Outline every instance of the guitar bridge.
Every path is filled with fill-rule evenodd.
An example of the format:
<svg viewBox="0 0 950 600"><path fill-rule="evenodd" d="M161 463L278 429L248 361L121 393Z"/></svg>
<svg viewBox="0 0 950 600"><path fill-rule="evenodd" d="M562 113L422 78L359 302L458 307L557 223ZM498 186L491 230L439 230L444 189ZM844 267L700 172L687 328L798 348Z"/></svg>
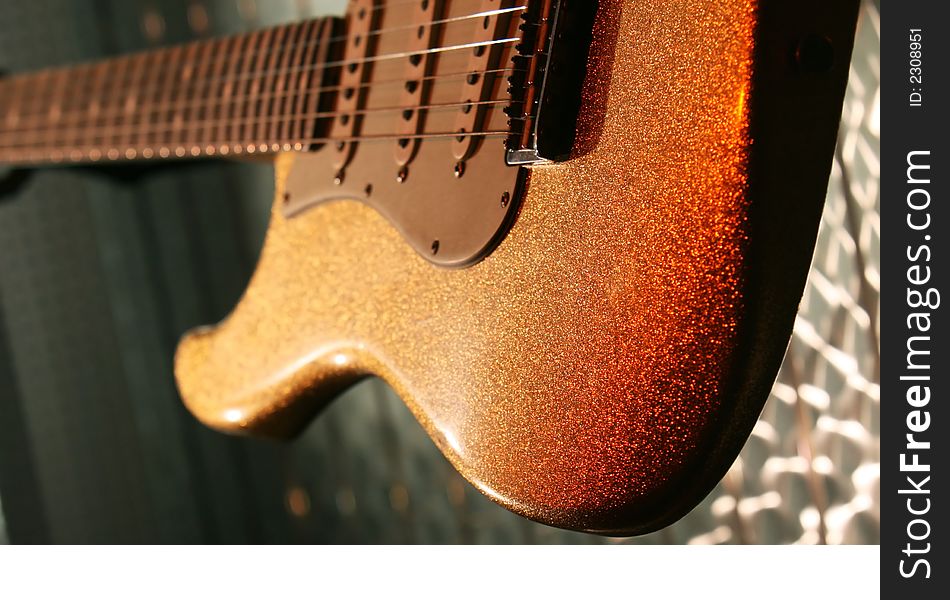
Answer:
<svg viewBox="0 0 950 600"><path fill-rule="evenodd" d="M512 103L505 112L511 117L506 160L509 165L527 165L568 160L575 141L576 125L581 106L583 86L593 34L593 25L598 6L597 0L540 0L529 3L529 9L522 14L522 41L514 58L515 73L509 80Z"/></svg>

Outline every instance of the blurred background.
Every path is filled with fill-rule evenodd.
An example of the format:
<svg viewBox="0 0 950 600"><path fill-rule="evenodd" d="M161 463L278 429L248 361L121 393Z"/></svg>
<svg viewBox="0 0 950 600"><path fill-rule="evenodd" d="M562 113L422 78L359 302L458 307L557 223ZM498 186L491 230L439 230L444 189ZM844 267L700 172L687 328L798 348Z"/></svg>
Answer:
<svg viewBox="0 0 950 600"><path fill-rule="evenodd" d="M620 540L567 532L529 522L491 503L454 472L393 392L380 381L366 381L339 399L295 441L282 444L223 436L201 427L182 407L172 380L172 356L178 336L191 326L218 321L234 306L250 276L267 227L273 171L267 164L210 162L170 168L118 179L79 169L36 172L19 187L0 182L0 453L0 543L230 543L879 543L879 293L880 289L879 100L880 1L863 4L835 165L814 264L786 360L760 421L729 474L701 505L673 526L648 536ZM239 31L343 10L344 0L4 0L0 5L0 71L17 72Z"/></svg>

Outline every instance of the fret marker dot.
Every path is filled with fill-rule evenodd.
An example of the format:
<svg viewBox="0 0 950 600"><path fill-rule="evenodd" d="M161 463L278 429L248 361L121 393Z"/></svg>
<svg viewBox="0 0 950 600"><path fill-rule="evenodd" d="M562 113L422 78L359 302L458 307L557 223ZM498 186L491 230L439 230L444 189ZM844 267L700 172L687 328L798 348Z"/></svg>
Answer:
<svg viewBox="0 0 950 600"><path fill-rule="evenodd" d="M170 155L170 151L167 147L163 147L159 149L159 154L161 158L166 158Z"/></svg>
<svg viewBox="0 0 950 600"><path fill-rule="evenodd" d="M230 149L227 145L222 145L219 150L220 154L223 155L227 155L230 153Z"/></svg>
<svg viewBox="0 0 950 600"><path fill-rule="evenodd" d="M142 154L143 158L148 159L152 158L154 154L154 151L150 148L147 148L143 149Z"/></svg>
<svg viewBox="0 0 950 600"><path fill-rule="evenodd" d="M131 160L135 158L137 154L136 150L131 148L126 150L125 155L127 159Z"/></svg>
<svg viewBox="0 0 950 600"><path fill-rule="evenodd" d="M191 148L191 155L195 157L199 156L201 152L201 148L196 146Z"/></svg>
<svg viewBox="0 0 950 600"><path fill-rule="evenodd" d="M303 149L303 145L301 143L298 143L294 144L294 150L299 151L300 151Z"/></svg>
<svg viewBox="0 0 950 600"><path fill-rule="evenodd" d="M119 157L119 152L118 150L113 148L114 149L109 149L107 153L107 157L111 160L117 160Z"/></svg>
<svg viewBox="0 0 950 600"><path fill-rule="evenodd" d="M177 157L184 157L186 153L185 148L181 147L177 147L175 150L175 153Z"/></svg>

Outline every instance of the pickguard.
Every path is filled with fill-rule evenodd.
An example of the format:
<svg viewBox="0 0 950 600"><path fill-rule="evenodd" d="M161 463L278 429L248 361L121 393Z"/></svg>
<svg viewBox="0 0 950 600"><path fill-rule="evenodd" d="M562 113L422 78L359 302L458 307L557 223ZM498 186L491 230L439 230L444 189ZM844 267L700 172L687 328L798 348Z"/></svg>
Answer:
<svg viewBox="0 0 950 600"><path fill-rule="evenodd" d="M424 140L411 164L401 168L393 161L392 140L360 142L356 155L342 177L335 168L327 146L314 153L301 153L294 162L286 183L283 208L285 216L292 217L319 204L336 200L354 200L367 204L379 212L400 232L407 243L424 258L439 266L457 268L469 266L482 260L504 236L515 216L527 169L505 165L505 139L496 137L480 141L483 147L464 163L458 163L451 153L451 140L447 138Z"/></svg>

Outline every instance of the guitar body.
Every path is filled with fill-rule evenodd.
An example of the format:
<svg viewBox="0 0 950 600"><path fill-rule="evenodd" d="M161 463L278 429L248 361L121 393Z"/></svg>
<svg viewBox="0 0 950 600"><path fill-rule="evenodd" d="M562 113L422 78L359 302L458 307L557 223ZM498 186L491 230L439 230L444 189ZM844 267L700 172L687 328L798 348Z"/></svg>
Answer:
<svg viewBox="0 0 950 600"><path fill-rule="evenodd" d="M334 199L288 217L283 207L285 182L308 161L331 161L330 155L283 152L276 160L276 197L270 228L256 272L241 302L223 323L185 336L176 355L176 376L186 405L204 423L223 431L279 436L292 435L343 389L366 376L381 376L398 392L450 462L483 493L526 517L561 527L611 534L642 534L673 522L700 501L722 477L746 439L763 405L783 356L810 263L827 181L848 66L857 3L788 2L692 1L640 3L629 0L600 0L573 154L569 161L526 169L520 202L510 228L491 253L469 268L442 268L423 258L381 212L355 199ZM814 31L834 41L834 64L822 65L820 56L794 56L797 41ZM454 198L449 188L439 200L450 206Z"/></svg>

